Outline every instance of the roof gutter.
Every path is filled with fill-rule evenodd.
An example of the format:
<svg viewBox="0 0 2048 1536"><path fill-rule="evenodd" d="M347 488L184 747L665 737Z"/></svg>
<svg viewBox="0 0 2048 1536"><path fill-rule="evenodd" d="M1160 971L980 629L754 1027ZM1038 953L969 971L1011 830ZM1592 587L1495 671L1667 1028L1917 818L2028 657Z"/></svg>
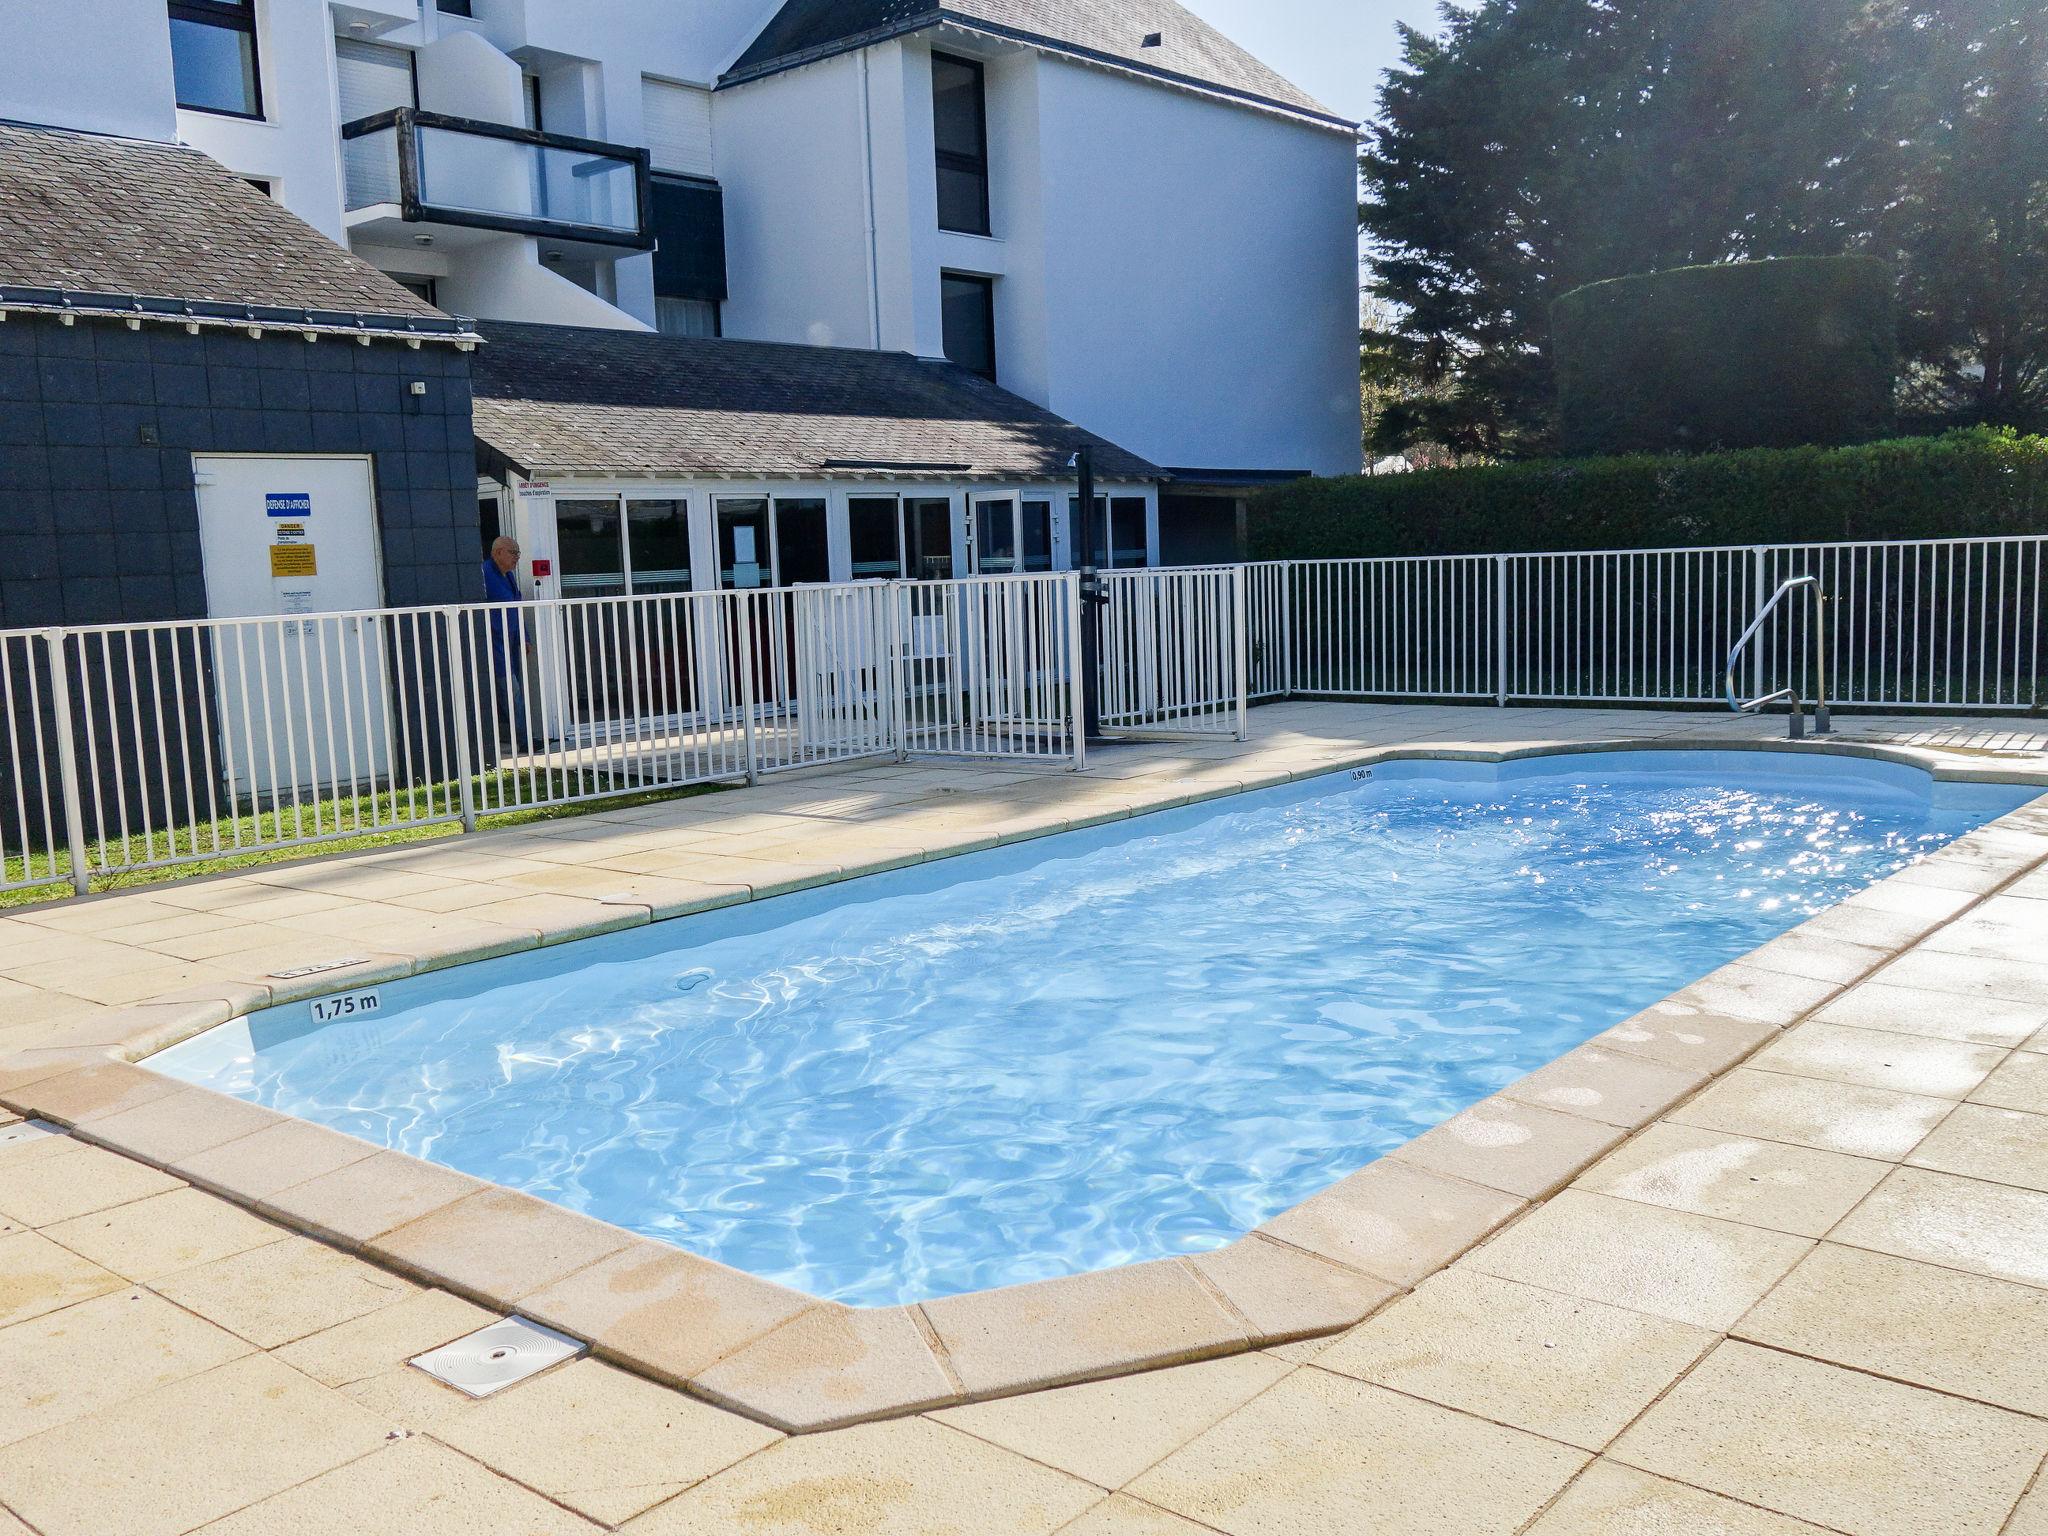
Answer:
<svg viewBox="0 0 2048 1536"><path fill-rule="evenodd" d="M366 345L375 340L402 341L416 349L429 341L470 352L483 340L468 320L449 317L413 317L161 297L0 285L0 319L15 313L53 317L68 326L80 318L122 320L133 330L147 323L181 327L193 335L204 329L244 331L257 338L268 332L301 334L308 341L324 336L351 337Z"/></svg>

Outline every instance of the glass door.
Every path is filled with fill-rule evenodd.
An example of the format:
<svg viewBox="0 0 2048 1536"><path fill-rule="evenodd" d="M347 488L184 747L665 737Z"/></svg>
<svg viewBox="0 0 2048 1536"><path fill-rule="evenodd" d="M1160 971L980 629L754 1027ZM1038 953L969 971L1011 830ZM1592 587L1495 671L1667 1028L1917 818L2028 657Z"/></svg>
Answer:
<svg viewBox="0 0 2048 1536"><path fill-rule="evenodd" d="M773 563L769 535L769 504L766 498L721 498L715 503L720 585L723 589L748 589L774 585Z"/></svg>
<svg viewBox="0 0 2048 1536"><path fill-rule="evenodd" d="M626 516L630 593L641 596L688 591L692 585L691 556L686 501L675 499L627 501Z"/></svg>
<svg viewBox="0 0 2048 1536"><path fill-rule="evenodd" d="M1020 506L1019 546L1022 552L1022 569L1026 572L1050 572L1053 568L1053 543L1052 502L1048 500L1024 500Z"/></svg>
<svg viewBox="0 0 2048 1536"><path fill-rule="evenodd" d="M565 701L574 715L567 728L572 737L603 733L637 691L625 681L632 647L619 641L615 607L594 605L587 600L620 598L628 592L619 498L558 499L554 504L560 590L564 599L583 600L558 610L561 654L557 671L565 683Z"/></svg>
<svg viewBox="0 0 2048 1536"><path fill-rule="evenodd" d="M1006 499L977 500L974 504L975 546L975 573L983 575L1010 574L1018 570L1018 544L1016 524L1016 502Z"/></svg>
<svg viewBox="0 0 2048 1536"><path fill-rule="evenodd" d="M1143 568L1150 564L1145 497L1098 495L1096 499L1097 539L1094 562L1099 569ZM1077 567L1081 564L1084 541L1078 496L1069 498L1070 547Z"/></svg>
<svg viewBox="0 0 2048 1536"><path fill-rule="evenodd" d="M700 690L689 660L698 647L687 629L693 609L688 603L639 603L630 605L627 617L631 650L629 674L643 718L673 719L696 708ZM629 592L642 598L689 592L693 582L687 502L680 498L627 500L625 520Z"/></svg>
<svg viewBox="0 0 2048 1536"><path fill-rule="evenodd" d="M895 496L849 497L848 516L852 580L898 580L906 574L902 520L903 505Z"/></svg>
<svg viewBox="0 0 2048 1536"><path fill-rule="evenodd" d="M559 500L554 503L561 592L564 598L596 598L623 596L628 589L621 533L621 512L618 498Z"/></svg>
<svg viewBox="0 0 2048 1536"><path fill-rule="evenodd" d="M789 586L830 582L830 567L826 500L822 498L778 498L774 500L773 516L776 585Z"/></svg>
<svg viewBox="0 0 2048 1536"><path fill-rule="evenodd" d="M954 578L958 569L954 546L953 509L950 498L918 498L905 502L905 519L911 544L910 575L919 580L944 580Z"/></svg>
<svg viewBox="0 0 2048 1536"><path fill-rule="evenodd" d="M609 729L608 722L627 717L671 716L693 707L699 689L680 662L682 640L668 605L620 604L597 609L571 607L560 612L561 671L580 721L593 732ZM686 500L677 497L627 499L617 497L560 499L553 504L562 597L589 600L689 592L693 574Z"/></svg>

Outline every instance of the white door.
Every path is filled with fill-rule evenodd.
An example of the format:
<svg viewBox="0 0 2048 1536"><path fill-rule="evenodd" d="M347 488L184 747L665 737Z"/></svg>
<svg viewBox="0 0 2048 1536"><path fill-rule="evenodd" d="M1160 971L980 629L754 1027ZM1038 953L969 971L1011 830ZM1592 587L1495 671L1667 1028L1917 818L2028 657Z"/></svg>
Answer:
<svg viewBox="0 0 2048 1536"><path fill-rule="evenodd" d="M366 456L197 456L195 474L209 617L220 621L213 643L220 767L231 793L239 798L350 798L388 776L392 733L384 621L362 613L381 606L381 566L371 462Z"/></svg>

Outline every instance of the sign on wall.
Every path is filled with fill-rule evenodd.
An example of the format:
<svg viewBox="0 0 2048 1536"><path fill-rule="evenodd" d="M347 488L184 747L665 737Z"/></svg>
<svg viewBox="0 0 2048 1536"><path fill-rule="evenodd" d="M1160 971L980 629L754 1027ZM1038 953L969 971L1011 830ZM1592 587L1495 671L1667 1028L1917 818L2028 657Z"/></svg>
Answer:
<svg viewBox="0 0 2048 1536"><path fill-rule="evenodd" d="M309 493L299 492L289 493L265 492L265 508L267 516L275 518L309 517L312 511L312 499Z"/></svg>

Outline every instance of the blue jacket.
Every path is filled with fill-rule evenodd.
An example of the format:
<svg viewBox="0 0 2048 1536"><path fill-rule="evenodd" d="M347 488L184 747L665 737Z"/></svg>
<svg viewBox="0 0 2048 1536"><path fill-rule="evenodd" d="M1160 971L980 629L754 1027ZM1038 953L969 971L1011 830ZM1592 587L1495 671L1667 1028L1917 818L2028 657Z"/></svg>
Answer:
<svg viewBox="0 0 2048 1536"><path fill-rule="evenodd" d="M494 603L517 603L523 601L523 595L516 582L509 574L501 572L493 560L487 559L481 563L486 601Z"/></svg>
<svg viewBox="0 0 2048 1536"><path fill-rule="evenodd" d="M494 663L501 670L518 671L524 647L523 624L516 614L508 613L502 616L493 616L489 624ZM486 601L493 604L517 605L525 600L512 576L500 571L493 560L487 559L481 564Z"/></svg>

